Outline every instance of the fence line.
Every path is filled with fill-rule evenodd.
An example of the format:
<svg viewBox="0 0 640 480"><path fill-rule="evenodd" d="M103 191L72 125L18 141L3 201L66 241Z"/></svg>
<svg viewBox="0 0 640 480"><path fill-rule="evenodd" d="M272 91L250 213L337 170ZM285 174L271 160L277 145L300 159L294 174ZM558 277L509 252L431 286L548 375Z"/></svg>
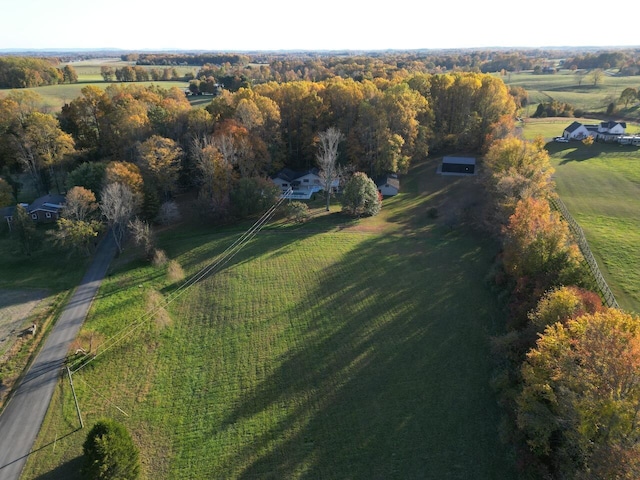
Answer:
<svg viewBox="0 0 640 480"><path fill-rule="evenodd" d="M551 205L559 212L567 223L589 267L604 300L608 307L620 308L601 271L592 253L583 231L580 226L570 213L562 200L558 198L552 198L550 201Z"/></svg>

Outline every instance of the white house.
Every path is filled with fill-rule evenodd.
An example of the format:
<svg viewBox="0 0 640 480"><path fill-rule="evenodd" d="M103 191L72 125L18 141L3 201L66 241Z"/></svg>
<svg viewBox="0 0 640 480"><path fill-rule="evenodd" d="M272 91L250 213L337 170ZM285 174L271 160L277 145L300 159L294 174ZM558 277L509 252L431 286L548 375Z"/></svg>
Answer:
<svg viewBox="0 0 640 480"><path fill-rule="evenodd" d="M581 140L589 136L595 136L595 131L593 134L587 126L579 122L575 121L567 127L563 132L563 137L570 139L577 140Z"/></svg>
<svg viewBox="0 0 640 480"><path fill-rule="evenodd" d="M626 128L626 122L621 122L610 121L606 122L601 122L598 128L598 133L602 133L612 135L624 135Z"/></svg>
<svg viewBox="0 0 640 480"><path fill-rule="evenodd" d="M280 187L283 195L291 189L291 192L286 195L290 198L310 199L313 194L323 189L322 180L316 167L305 171L296 171L289 168L284 168L271 178L274 183ZM332 188L335 192L339 187L339 179L335 179L332 183Z"/></svg>
<svg viewBox="0 0 640 480"><path fill-rule="evenodd" d="M396 174L389 174L384 176L378 177L375 181L377 188L381 195L386 196L393 196L399 194L400 183L398 178Z"/></svg>
<svg viewBox="0 0 640 480"><path fill-rule="evenodd" d="M617 141L618 137L625 134L626 126L625 122L608 121L592 125L586 125L576 121L575 121L564 130L563 135L566 139L582 140L588 136L592 136L595 140L607 142L612 141Z"/></svg>

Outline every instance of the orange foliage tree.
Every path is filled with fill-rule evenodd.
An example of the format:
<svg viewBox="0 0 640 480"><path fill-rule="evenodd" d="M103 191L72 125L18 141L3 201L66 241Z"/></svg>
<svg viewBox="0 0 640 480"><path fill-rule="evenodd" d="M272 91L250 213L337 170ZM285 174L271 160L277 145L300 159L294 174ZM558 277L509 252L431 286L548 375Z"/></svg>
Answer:
<svg viewBox="0 0 640 480"><path fill-rule="evenodd" d="M518 399L517 425L526 433L529 447L539 456L545 459L559 478L614 478L625 479L640 478L640 361L640 319L616 309L608 309L601 312L584 315L565 324L557 323L548 327L528 355L522 370L524 387Z"/></svg>

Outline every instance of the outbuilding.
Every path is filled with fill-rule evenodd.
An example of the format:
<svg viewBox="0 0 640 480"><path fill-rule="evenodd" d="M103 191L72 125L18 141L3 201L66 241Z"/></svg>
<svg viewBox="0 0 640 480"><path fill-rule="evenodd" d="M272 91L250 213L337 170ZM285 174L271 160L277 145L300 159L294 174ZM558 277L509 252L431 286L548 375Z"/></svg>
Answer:
<svg viewBox="0 0 640 480"><path fill-rule="evenodd" d="M385 196L394 196L399 193L400 183L398 178L396 174L389 174L384 176L378 177L375 181L377 188L381 195Z"/></svg>
<svg viewBox="0 0 640 480"><path fill-rule="evenodd" d="M445 175L476 175L476 157L466 157L444 156L438 173Z"/></svg>

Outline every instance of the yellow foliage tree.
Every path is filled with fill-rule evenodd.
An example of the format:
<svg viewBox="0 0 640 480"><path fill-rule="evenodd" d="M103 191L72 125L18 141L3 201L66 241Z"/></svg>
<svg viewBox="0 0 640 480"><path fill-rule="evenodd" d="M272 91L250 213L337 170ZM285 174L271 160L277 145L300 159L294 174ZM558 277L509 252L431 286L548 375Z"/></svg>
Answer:
<svg viewBox="0 0 640 480"><path fill-rule="evenodd" d="M620 310L608 309L602 312L582 316L565 324L557 323L548 327L528 355L522 370L524 386L518 400L517 422L527 437L529 445L533 452L548 459L563 478L606 478L631 479L640 478L640 370L640 319Z"/></svg>

